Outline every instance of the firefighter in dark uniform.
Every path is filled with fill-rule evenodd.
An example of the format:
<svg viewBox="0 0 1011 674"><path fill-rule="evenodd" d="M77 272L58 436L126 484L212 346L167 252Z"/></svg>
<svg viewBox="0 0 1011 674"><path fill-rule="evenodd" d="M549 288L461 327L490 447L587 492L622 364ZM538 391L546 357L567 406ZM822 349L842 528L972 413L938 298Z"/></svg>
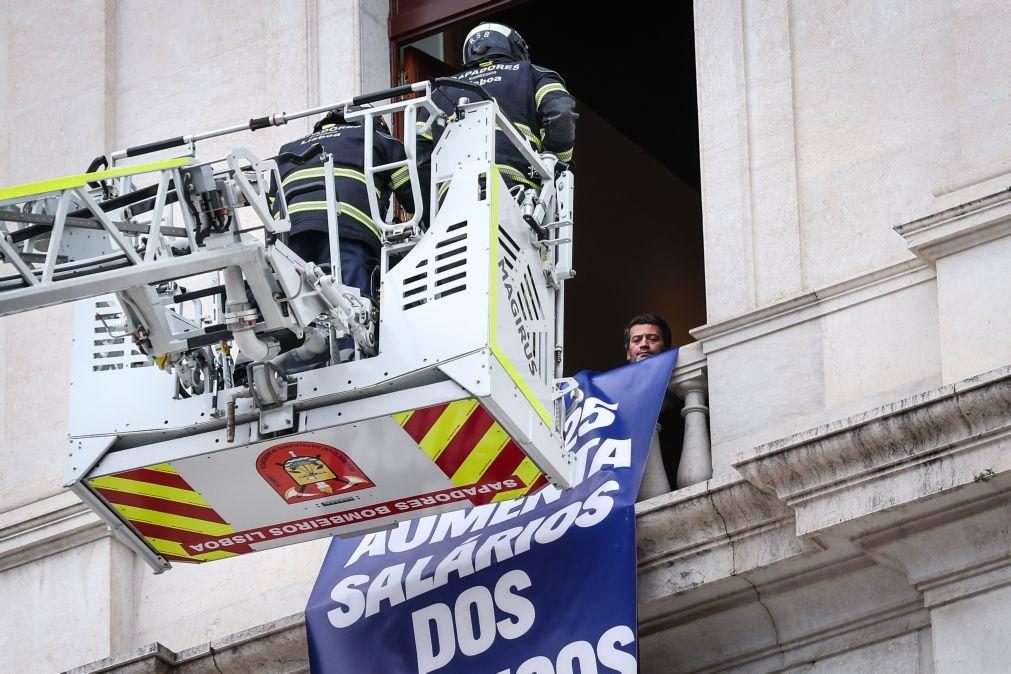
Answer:
<svg viewBox="0 0 1011 674"><path fill-rule="evenodd" d="M357 120L346 121L341 110L331 112L315 125L312 133L282 146L278 158L278 166L291 224L288 245L302 259L320 264L330 264L330 254L323 160L319 152L312 153L303 164L296 160L315 144L321 145L323 152L332 154L335 191L340 210L338 224L341 275L343 284L358 288L364 297L375 299L372 277L378 266L381 247L381 233L371 218L367 193L368 181L364 173L365 129ZM381 215L386 213L392 192L405 211L412 212L414 208L408 169L403 167L394 171L376 175L375 186ZM373 133L373 165L377 166L403 160L406 156L401 142L392 136L378 118Z"/></svg>
<svg viewBox="0 0 1011 674"><path fill-rule="evenodd" d="M464 70L452 78L482 86L497 102L505 116L525 135L536 153L551 152L566 164L572 161L576 119L575 100L567 90L562 79L556 72L530 63L528 46L518 32L501 24L485 23L477 26L467 35L463 48ZM525 187L539 187L539 177L532 177L530 167L517 148L500 132L496 140L496 164L509 188L519 184ZM423 192L427 200L431 168L429 157L443 130L437 123L418 137L419 170L423 185ZM444 112L451 113L462 96L476 102L477 97L473 91L444 86L432 98ZM419 109L419 128L428 115ZM440 187L440 195L448 188L448 184Z"/></svg>

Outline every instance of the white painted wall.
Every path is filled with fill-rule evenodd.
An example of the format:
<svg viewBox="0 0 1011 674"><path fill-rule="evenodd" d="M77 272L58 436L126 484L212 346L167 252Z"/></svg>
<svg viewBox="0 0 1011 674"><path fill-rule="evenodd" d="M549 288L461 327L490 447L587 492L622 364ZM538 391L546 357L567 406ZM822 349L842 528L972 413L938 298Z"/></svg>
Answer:
<svg viewBox="0 0 1011 674"><path fill-rule="evenodd" d="M0 0L0 183L8 185L83 171L93 157L125 146L233 124L272 112L293 111L389 85L388 3L383 0L197 1L149 2ZM302 611L326 546L322 541L197 568L183 567L158 576L110 537L91 540L22 564L14 555L41 543L54 524L39 525L39 536L25 534L26 522L42 522L61 488L67 429L72 307L58 307L0 320L0 528L25 542L22 550L0 550L0 594L6 598L0 616L0 671L59 671L158 641L177 651ZM262 156L271 155L282 142L305 133L311 119L283 127L206 142L198 148L201 155L221 154L225 147L243 145Z"/></svg>
<svg viewBox="0 0 1011 674"><path fill-rule="evenodd" d="M1011 28L1000 3L983 0L928 0L917 2L744 0L696 3L696 32L706 250L707 305L710 324L910 258L910 253L891 227L934 211L934 195L972 178L1008 172L1011 162L1011 82L1006 64L1011 60Z"/></svg>

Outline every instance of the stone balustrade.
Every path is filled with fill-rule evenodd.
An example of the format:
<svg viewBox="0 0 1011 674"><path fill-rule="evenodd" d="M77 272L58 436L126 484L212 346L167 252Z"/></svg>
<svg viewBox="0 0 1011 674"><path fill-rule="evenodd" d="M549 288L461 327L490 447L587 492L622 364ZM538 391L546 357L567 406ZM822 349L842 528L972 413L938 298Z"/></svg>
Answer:
<svg viewBox="0 0 1011 674"><path fill-rule="evenodd" d="M680 347L678 359L668 390L684 402L681 412L684 422L684 432L682 452L676 474L676 488L681 489L707 480L712 477L713 470L709 426L709 413L707 393L707 362L699 342Z"/></svg>

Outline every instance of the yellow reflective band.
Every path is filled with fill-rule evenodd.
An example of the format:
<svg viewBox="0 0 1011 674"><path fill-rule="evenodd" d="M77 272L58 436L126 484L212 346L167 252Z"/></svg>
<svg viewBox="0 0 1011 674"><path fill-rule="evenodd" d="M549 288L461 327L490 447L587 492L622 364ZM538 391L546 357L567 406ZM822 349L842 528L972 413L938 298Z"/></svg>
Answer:
<svg viewBox="0 0 1011 674"><path fill-rule="evenodd" d="M554 428L551 415L534 394L531 388L523 379L519 372L498 345L497 335L497 298L499 281L498 275L499 249L499 185L498 174L501 169L496 164L489 179L491 184L490 225L491 250L490 309L490 345L492 353L548 428Z"/></svg>
<svg viewBox="0 0 1011 674"><path fill-rule="evenodd" d="M450 403L435 423L429 430L419 444L425 453L434 461L439 457L459 430L470 416L477 408L479 404L476 399L468 399Z"/></svg>
<svg viewBox="0 0 1011 674"><path fill-rule="evenodd" d="M438 194L441 198L448 190L451 184L451 181L445 181L439 185Z"/></svg>
<svg viewBox="0 0 1011 674"><path fill-rule="evenodd" d="M573 154L573 150L569 148L569 150L558 152L557 155L560 160L564 162L570 162Z"/></svg>
<svg viewBox="0 0 1011 674"><path fill-rule="evenodd" d="M452 482L457 486L473 484L477 482L495 459L499 456L505 446L511 440L499 423L494 423L485 433L468 456L452 476Z"/></svg>
<svg viewBox="0 0 1011 674"><path fill-rule="evenodd" d="M116 504L115 508L125 518L131 521L143 522L181 530L205 534L212 536L222 536L234 533L234 529L228 525L174 514L167 513L131 506Z"/></svg>
<svg viewBox="0 0 1011 674"><path fill-rule="evenodd" d="M18 185L0 189L0 201L15 199L69 189L83 186L90 182L113 178L152 172L182 166L191 162L189 157L180 157L157 162L135 166L121 167L104 171L74 175L33 183Z"/></svg>
<svg viewBox="0 0 1011 674"><path fill-rule="evenodd" d="M568 93L564 86L559 83L550 83L539 88L535 94L535 108L539 109L541 103L544 97L553 92L561 92Z"/></svg>
<svg viewBox="0 0 1011 674"><path fill-rule="evenodd" d="M323 211L327 210L326 201L305 201L288 206L288 215L301 212L321 210Z"/></svg>
<svg viewBox="0 0 1011 674"><path fill-rule="evenodd" d="M378 237L381 238L380 230L376 226L371 217L352 205L344 202L340 202L342 214L346 214L357 220Z"/></svg>
<svg viewBox="0 0 1011 674"><path fill-rule="evenodd" d="M524 496L529 489L529 487L522 487L517 489L501 492L495 495L492 499L491 503L497 503Z"/></svg>
<svg viewBox="0 0 1011 674"><path fill-rule="evenodd" d="M402 427L405 426L408 421L411 417L415 411L411 411L401 412L392 415L393 419Z"/></svg>
<svg viewBox="0 0 1011 674"><path fill-rule="evenodd" d="M522 133L534 147L539 150L542 148L542 141L529 131L529 127L519 124L515 124L515 126L519 127ZM502 131L502 127L496 126L496 131Z"/></svg>
<svg viewBox="0 0 1011 674"><path fill-rule="evenodd" d="M144 467L147 470L151 470L155 471L168 473L173 474L178 474L171 466L169 463L163 463Z"/></svg>
<svg viewBox="0 0 1011 674"><path fill-rule="evenodd" d="M514 472L515 475L522 480L525 485L532 485L535 480L541 475L541 472L529 457L526 457L520 464Z"/></svg>
<svg viewBox="0 0 1011 674"><path fill-rule="evenodd" d="M528 139L538 150L542 149L542 143L541 139L537 137L529 126L517 122L513 124L522 131Z"/></svg>
<svg viewBox="0 0 1011 674"><path fill-rule="evenodd" d="M430 130L423 133L416 134L422 137L430 141L434 139ZM416 126L420 128L425 126L426 122L422 122L418 121L420 122L416 122Z"/></svg>
<svg viewBox="0 0 1011 674"><path fill-rule="evenodd" d="M391 185L393 189L397 189L404 184L410 181L410 172L408 167L403 167L393 173L391 177Z"/></svg>
<svg viewBox="0 0 1011 674"><path fill-rule="evenodd" d="M381 238L380 231L375 225L370 217L354 206L345 202L339 202L341 213L338 215L348 215L365 226L375 235ZM289 215L302 212L321 211L327 211L327 201L305 201L289 206L288 211Z"/></svg>
<svg viewBox="0 0 1011 674"><path fill-rule="evenodd" d="M286 187L292 182L308 179L317 178L323 178L325 173L324 167L302 169L291 173L282 180L282 187ZM363 173L350 169L333 168L333 173L334 177L354 179L368 186L367 178ZM382 194L378 187L374 187L377 194Z"/></svg>
<svg viewBox="0 0 1011 674"><path fill-rule="evenodd" d="M131 494L154 497L174 502L206 507L211 507L196 491L188 490L113 476L106 476L92 479L89 483L95 487Z"/></svg>
<svg viewBox="0 0 1011 674"><path fill-rule="evenodd" d="M520 464L514 472L513 475L521 480L525 486L520 488L500 493L493 497L492 502L499 502L519 497L525 496L530 490L534 482L541 476L541 472L531 460L527 456Z"/></svg>
<svg viewBox="0 0 1011 674"><path fill-rule="evenodd" d="M496 164L496 168L503 174L510 179L525 184L530 187L538 188L539 184L532 181L522 172L510 166L502 164Z"/></svg>
<svg viewBox="0 0 1011 674"><path fill-rule="evenodd" d="M230 552L221 550L198 554L190 555L180 543L153 537L145 537L148 542L160 553L173 555L188 558L199 561L213 561L237 556L237 553Z"/></svg>

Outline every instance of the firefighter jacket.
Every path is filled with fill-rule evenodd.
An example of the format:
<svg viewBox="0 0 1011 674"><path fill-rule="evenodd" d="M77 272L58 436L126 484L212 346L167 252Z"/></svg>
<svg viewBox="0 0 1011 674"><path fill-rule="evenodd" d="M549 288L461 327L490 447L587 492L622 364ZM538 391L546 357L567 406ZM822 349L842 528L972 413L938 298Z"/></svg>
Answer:
<svg viewBox="0 0 1011 674"><path fill-rule="evenodd" d="M381 244L381 233L371 218L367 193L368 181L364 173L365 132L364 125L354 122L324 125L321 130L282 146L278 159L278 166L291 224L290 235L309 230L328 231L324 168L320 153L313 153L305 163L299 164L290 155L303 155L313 144L319 144L324 152L332 154L335 192L339 204L338 229L340 238L368 242L378 254ZM414 208L408 169L403 168L375 175L375 186L381 216L386 213L391 194L395 192L398 202L410 213ZM400 141L377 128L373 135L373 165L377 166L406 159L404 149ZM275 217L280 217L278 208L274 206Z"/></svg>
<svg viewBox="0 0 1011 674"><path fill-rule="evenodd" d="M515 61L506 57L496 56L452 77L483 87L497 102L505 116L526 136L531 145L538 153L545 151L555 153L562 162L571 163L575 132L575 100L567 90L562 79L556 72L525 61ZM536 186L529 175L529 165L512 143L500 132L496 140L496 162L504 177L510 182ZM474 101L479 98L472 91L444 86L433 95L434 102L445 112L451 113L462 96ZM426 144L430 146L437 142L442 130L438 125L433 125L430 131L419 137L419 156L427 157ZM425 110L419 110L419 121L428 118Z"/></svg>

